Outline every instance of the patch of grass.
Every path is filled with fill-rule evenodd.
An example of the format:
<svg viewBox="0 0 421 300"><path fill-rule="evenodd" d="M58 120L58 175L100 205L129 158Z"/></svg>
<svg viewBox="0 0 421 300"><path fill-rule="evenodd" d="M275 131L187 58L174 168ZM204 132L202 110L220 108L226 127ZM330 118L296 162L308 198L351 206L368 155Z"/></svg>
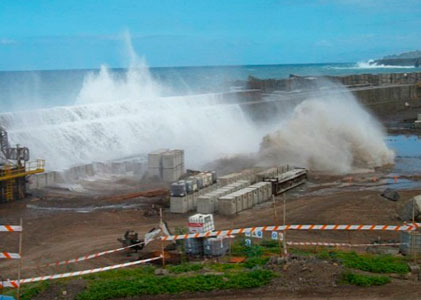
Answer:
<svg viewBox="0 0 421 300"><path fill-rule="evenodd" d="M256 266L261 266L265 265L269 260L269 257L252 257L248 259L243 264L243 266L250 269Z"/></svg>
<svg viewBox="0 0 421 300"><path fill-rule="evenodd" d="M127 279L136 278L140 276L151 275L155 274L154 273L155 267L154 267L150 265L147 265L143 266L139 266L135 268L120 269L112 270L105 272L101 272L83 276L84 279L91 280L105 280L118 278L122 278Z"/></svg>
<svg viewBox="0 0 421 300"><path fill-rule="evenodd" d="M375 276L371 275L357 274L349 272L347 272L343 274L342 279L342 283L347 283L353 285L366 287L373 286L377 286L384 285L390 282L391 280L388 276L380 275Z"/></svg>
<svg viewBox="0 0 421 300"><path fill-rule="evenodd" d="M203 265L198 263L183 263L179 265L170 265L166 268L170 271L169 272L178 274L192 271L198 271L202 269L203 267Z"/></svg>
<svg viewBox="0 0 421 300"><path fill-rule="evenodd" d="M209 265L208 266L208 267L215 271L219 272L234 271L241 271L243 268L242 264L228 264L230 263L224 264L217 263Z"/></svg>
<svg viewBox="0 0 421 300"><path fill-rule="evenodd" d="M144 276L128 280L120 278L93 281L88 285L87 289L78 295L77 300L102 300L144 295L169 294L177 294L183 292L188 292L209 291L213 290L250 288L259 287L269 283L274 276L273 271L263 270L252 271L221 275L210 275L182 276L178 277L170 276L164 276L160 277L152 276Z"/></svg>
<svg viewBox="0 0 421 300"><path fill-rule="evenodd" d="M264 248L258 245L256 245L246 246L244 240L237 240L237 241L233 243L231 250L232 255L237 256L258 257L262 255L263 253Z"/></svg>
<svg viewBox="0 0 421 300"><path fill-rule="evenodd" d="M321 252L317 257L324 258L329 258L337 260L345 266L349 268L357 269L369 272L376 273L395 273L404 274L409 272L408 266L404 258L386 255L358 254L354 252L331 251L329 252Z"/></svg>

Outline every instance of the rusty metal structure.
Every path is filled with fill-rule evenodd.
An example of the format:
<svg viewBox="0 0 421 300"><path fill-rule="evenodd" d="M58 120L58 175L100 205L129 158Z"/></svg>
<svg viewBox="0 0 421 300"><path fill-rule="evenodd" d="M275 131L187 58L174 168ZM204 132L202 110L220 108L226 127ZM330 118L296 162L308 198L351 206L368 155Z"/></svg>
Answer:
<svg viewBox="0 0 421 300"><path fill-rule="evenodd" d="M28 147L21 147L17 144L16 147L11 147L8 140L8 136L7 132L4 128L0 127L0 202L7 202L22 199L26 196L26 189L27 177L31 175L44 172L45 160L37 160L33 162L29 162L30 156Z"/></svg>

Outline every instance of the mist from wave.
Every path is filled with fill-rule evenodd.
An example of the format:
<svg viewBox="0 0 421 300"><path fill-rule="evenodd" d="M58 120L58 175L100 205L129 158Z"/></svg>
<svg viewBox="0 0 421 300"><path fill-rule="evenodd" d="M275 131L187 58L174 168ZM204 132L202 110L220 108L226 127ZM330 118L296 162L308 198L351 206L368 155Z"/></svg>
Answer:
<svg viewBox="0 0 421 300"><path fill-rule="evenodd" d="M137 57L131 44L130 37L125 37L131 63L125 74L117 76L105 66L101 66L100 72L93 72L86 75L80 90L72 105L26 111L0 113L0 123L8 130L11 143L24 145L30 148L32 157L46 159L48 170L60 170L79 164L116 159L127 156L145 154L157 148L180 148L185 150L187 164L191 167L197 167L220 156L257 151L260 140L267 130L257 126L249 118L238 104L219 105L223 100L219 93L196 95L163 97L162 92L166 87L156 81L151 75L145 61Z"/></svg>
<svg viewBox="0 0 421 300"><path fill-rule="evenodd" d="M327 68L339 70L363 70L368 69L366 70L383 69L416 69L416 67L414 66L407 66L391 65L377 64L373 59L369 59L371 60L358 62L357 63L347 66L327 66Z"/></svg>

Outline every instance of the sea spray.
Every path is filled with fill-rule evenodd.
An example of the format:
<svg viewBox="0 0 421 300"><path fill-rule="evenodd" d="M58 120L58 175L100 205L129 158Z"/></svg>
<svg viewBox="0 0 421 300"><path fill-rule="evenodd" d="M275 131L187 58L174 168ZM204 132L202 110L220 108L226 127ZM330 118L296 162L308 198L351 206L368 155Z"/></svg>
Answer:
<svg viewBox="0 0 421 300"><path fill-rule="evenodd" d="M283 120L279 120L280 125L278 130L265 136L262 141L259 156L262 163L268 165L287 163L315 170L326 171L332 173L344 173L349 172L356 168L371 168L393 163L394 157L393 151L388 148L384 140L385 135L380 123L361 106L350 92L344 90L340 92L323 92L308 98L297 106L289 117Z"/></svg>
<svg viewBox="0 0 421 300"><path fill-rule="evenodd" d="M229 105L219 94L194 95L173 97L163 97L161 92L167 88L155 81L144 60L137 57L126 34L125 39L131 64L127 72L118 74L102 66L100 72L87 75L73 105L0 114L0 124L8 130L11 144L21 144L30 148L32 158L45 158L48 170L59 170L81 164L115 159L135 155L143 155L157 148L180 148L185 150L186 166L199 169L205 163L224 157L224 167L228 166L231 157L241 154L241 159L234 159L236 167L267 164L272 165L291 163L310 168L344 173L355 167L373 167L393 162L393 153L384 145L382 127L356 101L350 94L345 92L313 97L301 103L291 111L285 109L263 125L253 122L240 104L232 100Z"/></svg>

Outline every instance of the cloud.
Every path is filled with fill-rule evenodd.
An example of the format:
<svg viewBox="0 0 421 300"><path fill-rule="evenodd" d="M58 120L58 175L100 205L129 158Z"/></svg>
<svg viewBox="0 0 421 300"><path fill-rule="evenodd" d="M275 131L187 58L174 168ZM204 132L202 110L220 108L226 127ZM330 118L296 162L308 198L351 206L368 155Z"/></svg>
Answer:
<svg viewBox="0 0 421 300"><path fill-rule="evenodd" d="M15 40L4 38L0 38L0 45L10 45L18 43Z"/></svg>

